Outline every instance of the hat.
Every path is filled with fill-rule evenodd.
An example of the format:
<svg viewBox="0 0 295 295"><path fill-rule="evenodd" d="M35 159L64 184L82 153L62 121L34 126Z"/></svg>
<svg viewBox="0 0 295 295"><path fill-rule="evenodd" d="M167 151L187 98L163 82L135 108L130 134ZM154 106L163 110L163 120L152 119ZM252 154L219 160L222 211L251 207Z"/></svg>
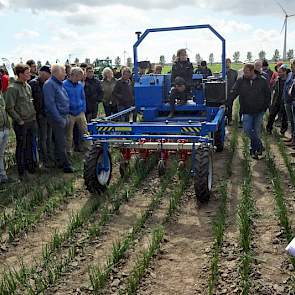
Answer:
<svg viewBox="0 0 295 295"><path fill-rule="evenodd" d="M51 74L51 70L49 66L45 65L41 67L39 71L42 72L40 71L46 72L50 74Z"/></svg>
<svg viewBox="0 0 295 295"><path fill-rule="evenodd" d="M283 64L278 68L281 69L288 69L288 65L287 64Z"/></svg>
<svg viewBox="0 0 295 295"><path fill-rule="evenodd" d="M185 85L185 80L181 77L176 77L175 80L175 85L176 85L180 86Z"/></svg>
<svg viewBox="0 0 295 295"><path fill-rule="evenodd" d="M278 61L275 66L275 70L277 71L283 64L283 61Z"/></svg>

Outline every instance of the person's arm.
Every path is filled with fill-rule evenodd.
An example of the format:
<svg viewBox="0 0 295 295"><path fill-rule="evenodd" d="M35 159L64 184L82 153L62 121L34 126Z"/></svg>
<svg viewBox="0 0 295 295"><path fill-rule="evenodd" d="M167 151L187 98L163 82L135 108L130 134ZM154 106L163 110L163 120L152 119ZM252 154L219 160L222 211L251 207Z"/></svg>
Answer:
<svg viewBox="0 0 295 295"><path fill-rule="evenodd" d="M173 64L171 74L171 85L172 87L175 86L175 78L177 77L177 73L176 64Z"/></svg>
<svg viewBox="0 0 295 295"><path fill-rule="evenodd" d="M81 84L81 93L83 108L83 112L86 113L86 98L84 88Z"/></svg>
<svg viewBox="0 0 295 295"><path fill-rule="evenodd" d="M5 96L6 100L6 110L10 117L16 122L20 125L24 124L23 123L23 121L19 114L16 112L15 107L17 99L18 94L18 90L14 88L10 87L12 88L8 88L8 89Z"/></svg>
<svg viewBox="0 0 295 295"><path fill-rule="evenodd" d="M235 82L235 83L230 91L230 95L231 94L233 99L235 99L239 94L240 96L240 89L241 81L243 80L239 79Z"/></svg>
<svg viewBox="0 0 295 295"><path fill-rule="evenodd" d="M121 88L121 83L119 82L117 82L114 88L112 95L117 104L118 104L122 97Z"/></svg>
<svg viewBox="0 0 295 295"><path fill-rule="evenodd" d="M188 76L187 86L192 87L193 81L193 66L191 62L190 64Z"/></svg>
<svg viewBox="0 0 295 295"><path fill-rule="evenodd" d="M236 82L238 78L238 71L234 70L234 81Z"/></svg>
<svg viewBox="0 0 295 295"><path fill-rule="evenodd" d="M100 81L98 79L97 84L97 91L96 89L97 93L97 98L98 102L101 102L103 99L103 91L102 86Z"/></svg>
<svg viewBox="0 0 295 295"><path fill-rule="evenodd" d="M55 121L63 125L64 126L66 122L66 121L60 114L56 106L55 95L56 90L53 84L51 83L45 83L43 87L44 101L45 109L46 111L50 116Z"/></svg>
<svg viewBox="0 0 295 295"><path fill-rule="evenodd" d="M269 86L267 80L263 80L264 84L265 100L265 110L270 106L271 100L271 91Z"/></svg>

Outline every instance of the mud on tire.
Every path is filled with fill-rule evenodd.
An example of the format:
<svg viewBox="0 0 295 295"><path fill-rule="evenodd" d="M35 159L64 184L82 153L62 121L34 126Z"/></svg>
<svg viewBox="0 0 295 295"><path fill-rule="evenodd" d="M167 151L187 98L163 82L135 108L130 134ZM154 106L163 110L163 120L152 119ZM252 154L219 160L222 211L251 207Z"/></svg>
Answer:
<svg viewBox="0 0 295 295"><path fill-rule="evenodd" d="M86 155L84 165L84 177L85 185L88 191L92 193L97 193L99 194L105 191L111 179L112 171L112 164L111 157L109 153L108 154L110 169L108 172L102 171L99 168L100 163L102 163L103 159L103 151L101 147L94 144L90 148Z"/></svg>

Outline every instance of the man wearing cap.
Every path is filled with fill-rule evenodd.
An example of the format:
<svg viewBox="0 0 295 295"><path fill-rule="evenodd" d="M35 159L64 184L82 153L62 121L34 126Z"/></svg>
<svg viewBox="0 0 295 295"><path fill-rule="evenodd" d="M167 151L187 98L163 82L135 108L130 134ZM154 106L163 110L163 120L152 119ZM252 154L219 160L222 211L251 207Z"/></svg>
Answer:
<svg viewBox="0 0 295 295"><path fill-rule="evenodd" d="M172 118L174 116L175 108L175 103L181 104L185 104L187 102L188 98L188 94L186 90L186 84L184 79L180 77L176 77L174 81L175 86L171 88L171 91L169 96L170 108L170 112L168 116L170 118Z"/></svg>
<svg viewBox="0 0 295 295"><path fill-rule="evenodd" d="M33 99L33 103L36 111L36 115L38 127L38 148L40 152L40 161L45 167L49 167L49 160L51 159L50 154L51 149L52 129L49 124L48 120L45 114L44 102L43 87L44 83L49 79L51 75L51 71L49 66L46 65L41 67L39 72L39 76L30 81L29 84L31 86Z"/></svg>

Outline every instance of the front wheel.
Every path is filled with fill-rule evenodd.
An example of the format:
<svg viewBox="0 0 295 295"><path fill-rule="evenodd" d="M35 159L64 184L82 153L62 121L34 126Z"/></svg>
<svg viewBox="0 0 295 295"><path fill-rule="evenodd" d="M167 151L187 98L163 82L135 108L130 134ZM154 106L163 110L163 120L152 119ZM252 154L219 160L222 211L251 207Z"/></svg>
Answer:
<svg viewBox="0 0 295 295"><path fill-rule="evenodd" d="M107 154L106 163L104 161L104 155L102 147L94 145L92 145L86 156L84 166L84 179L87 190L93 193L101 193L105 191L111 179L112 171L112 163L110 154L108 151ZM105 163L107 167L104 167Z"/></svg>
<svg viewBox="0 0 295 295"><path fill-rule="evenodd" d="M203 203L209 201L211 193L212 188L213 176L213 169L212 152L210 148L205 146L201 147L196 150L196 159L195 163L196 167L195 166L194 184L195 192L197 200Z"/></svg>

